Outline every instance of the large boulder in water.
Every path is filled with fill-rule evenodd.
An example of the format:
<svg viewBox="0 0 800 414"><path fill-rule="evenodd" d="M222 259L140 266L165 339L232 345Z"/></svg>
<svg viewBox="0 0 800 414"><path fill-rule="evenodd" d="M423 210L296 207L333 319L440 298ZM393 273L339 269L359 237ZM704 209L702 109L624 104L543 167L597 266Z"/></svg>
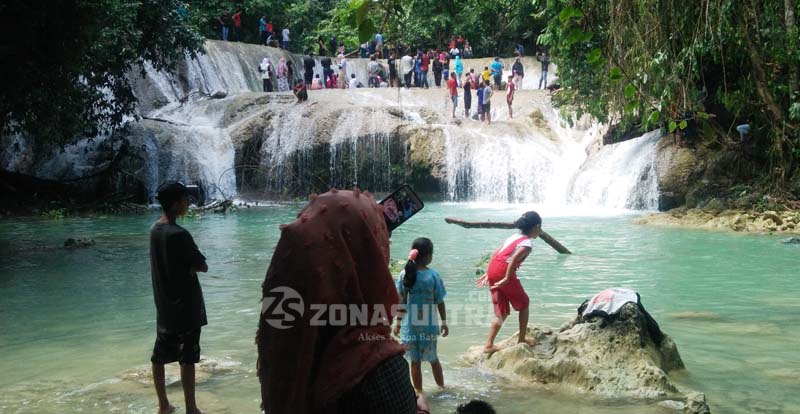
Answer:
<svg viewBox="0 0 800 414"><path fill-rule="evenodd" d="M608 320L601 317L583 319L579 317L565 324L559 329L542 326L528 327L528 337L537 339L534 348L518 343L518 333L498 344L502 349L492 354L485 354L482 346L470 348L464 356L466 362L508 377L545 384L559 384L565 388L609 398L631 398L658 401L660 405L696 414L709 413L704 395L682 389L672 382L668 372L685 369L674 341L665 334L658 345L649 332L646 317L634 303L626 303L617 316Z"/></svg>

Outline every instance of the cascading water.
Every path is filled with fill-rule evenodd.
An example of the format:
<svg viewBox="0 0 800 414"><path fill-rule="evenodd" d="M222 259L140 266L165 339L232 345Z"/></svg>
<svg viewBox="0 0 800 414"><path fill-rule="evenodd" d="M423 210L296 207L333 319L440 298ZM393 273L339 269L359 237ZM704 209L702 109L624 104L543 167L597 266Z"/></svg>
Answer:
<svg viewBox="0 0 800 414"><path fill-rule="evenodd" d="M653 162L658 133L602 148L587 157L587 148L597 142L604 131L604 126L580 121L578 127L567 127L547 101L545 92L531 92L539 76L539 64L525 57L526 76L514 102L516 118L508 119L502 90L495 92L492 126L463 118L463 97L459 95L458 120L450 120L450 102L443 89L310 91L311 102L297 105L292 94L253 94L261 91L261 77L256 67L265 56L275 64L283 57L294 63L296 76L302 76L302 58L280 50L232 42L208 41L205 54L179 62L176 73L160 72L145 64L145 79L132 72L131 76L143 120L133 123L129 140L144 164L134 168L146 191L145 197L151 202L157 185L169 179L201 183L209 198L234 197L241 190L257 196L296 195L330 186L348 187L358 185L374 191L388 191L400 182L423 178L432 192L440 185L447 200L530 203L554 206L579 206L636 209L657 209L658 188ZM32 146L13 137L5 137L3 161L21 171L58 179L80 177L104 162L90 153L106 138L84 139L44 162L25 162ZM348 71L366 85L366 60L348 59ZM482 69L490 60L465 60L465 71ZM316 58L315 73L322 73L320 58ZM243 168L251 168L244 179Z"/></svg>

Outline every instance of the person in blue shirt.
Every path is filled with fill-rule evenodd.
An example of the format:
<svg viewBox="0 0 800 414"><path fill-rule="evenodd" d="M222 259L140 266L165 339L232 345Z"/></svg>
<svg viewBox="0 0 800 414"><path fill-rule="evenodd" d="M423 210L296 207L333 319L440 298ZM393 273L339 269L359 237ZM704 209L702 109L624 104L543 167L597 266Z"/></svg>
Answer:
<svg viewBox="0 0 800 414"><path fill-rule="evenodd" d="M405 269L400 275L396 285L401 301L401 305L405 305L406 311L399 314L393 332L407 348L406 357L411 364L412 383L417 392L422 392L422 376L421 365L422 361L429 361L434 378L440 388L444 387L442 366L438 358L437 349L438 336L446 337L450 332L446 322L446 312L444 300L446 296L446 291L440 275L436 270L426 267L432 262L433 252L433 245L430 239L422 237L414 240ZM435 313L434 308L438 310L441 321L441 329Z"/></svg>
<svg viewBox="0 0 800 414"><path fill-rule="evenodd" d="M500 61L500 57L495 57L493 62L491 63L490 67L494 78L495 84L498 89L502 89L502 83L503 65Z"/></svg>

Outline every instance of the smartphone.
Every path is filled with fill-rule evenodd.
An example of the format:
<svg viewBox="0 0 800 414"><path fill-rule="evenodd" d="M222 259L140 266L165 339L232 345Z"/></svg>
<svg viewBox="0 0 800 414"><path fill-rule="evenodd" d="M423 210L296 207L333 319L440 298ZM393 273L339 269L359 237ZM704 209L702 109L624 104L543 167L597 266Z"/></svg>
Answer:
<svg viewBox="0 0 800 414"><path fill-rule="evenodd" d="M424 204L411 187L407 185L403 185L381 201L388 230L391 232L423 208Z"/></svg>

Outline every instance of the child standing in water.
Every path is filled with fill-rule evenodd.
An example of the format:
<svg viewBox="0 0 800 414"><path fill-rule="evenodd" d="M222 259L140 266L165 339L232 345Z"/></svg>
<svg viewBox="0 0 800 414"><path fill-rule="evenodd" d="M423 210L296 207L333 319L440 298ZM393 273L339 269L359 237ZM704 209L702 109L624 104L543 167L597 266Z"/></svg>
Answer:
<svg viewBox="0 0 800 414"><path fill-rule="evenodd" d="M510 306L519 313L519 343L525 343L531 346L535 346L535 341L526 339L527 328L529 316L529 298L516 275L516 271L532 251L532 241L542 233L541 225L543 220L534 210L525 213L515 221L515 226L519 229L519 233L507 238L504 243L492 256L486 273L476 283L477 287L490 286L492 300L496 317L491 326L484 352L490 353L499 350L494 341L505 320L510 313Z"/></svg>
<svg viewBox="0 0 800 414"><path fill-rule="evenodd" d="M414 387L418 392L422 392L422 376L421 365L422 361L430 362L434 378L439 387L444 388L443 370L437 354L437 338L440 332L443 338L450 333L446 321L446 313L444 301L446 293L442 279L437 271L426 267L432 262L433 244L428 238L418 238L413 242L408 261L397 282L397 290L401 297L401 303L406 306L405 316L398 316L393 332L400 337L401 342L407 346L406 358L410 360L412 381ZM435 305L441 319L441 329L433 310Z"/></svg>

